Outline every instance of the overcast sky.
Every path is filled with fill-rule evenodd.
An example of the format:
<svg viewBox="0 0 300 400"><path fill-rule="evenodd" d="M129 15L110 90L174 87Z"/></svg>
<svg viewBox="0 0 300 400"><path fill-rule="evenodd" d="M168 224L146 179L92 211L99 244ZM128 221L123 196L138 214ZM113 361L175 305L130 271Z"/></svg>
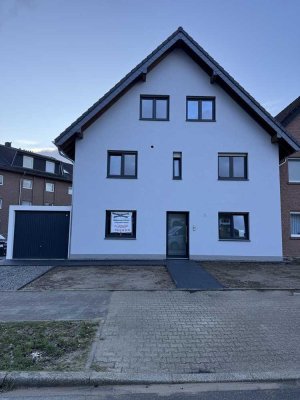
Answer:
<svg viewBox="0 0 300 400"><path fill-rule="evenodd" d="M175 30L181 26L274 116L300 94L299 68L300 64L299 40L300 36L300 0L59 0L0 0L0 143L11 140L14 146L29 149L42 150L54 148L52 141L59 134Z"/></svg>

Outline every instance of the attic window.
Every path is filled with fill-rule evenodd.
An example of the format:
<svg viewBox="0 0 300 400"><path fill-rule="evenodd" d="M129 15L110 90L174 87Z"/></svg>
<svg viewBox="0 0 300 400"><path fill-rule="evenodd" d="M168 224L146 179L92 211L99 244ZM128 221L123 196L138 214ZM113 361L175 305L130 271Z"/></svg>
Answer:
<svg viewBox="0 0 300 400"><path fill-rule="evenodd" d="M140 120L149 120L164 121L169 120L169 96L156 96L142 95L140 99Z"/></svg>
<svg viewBox="0 0 300 400"><path fill-rule="evenodd" d="M55 163L51 161L46 161L46 172L50 173L54 173L55 171Z"/></svg>
<svg viewBox="0 0 300 400"><path fill-rule="evenodd" d="M33 169L33 157L27 156L24 155L23 158L23 166L24 168L28 168Z"/></svg>
<svg viewBox="0 0 300 400"><path fill-rule="evenodd" d="M215 121L215 98L211 97L187 97L186 110L186 121L202 121L204 122Z"/></svg>

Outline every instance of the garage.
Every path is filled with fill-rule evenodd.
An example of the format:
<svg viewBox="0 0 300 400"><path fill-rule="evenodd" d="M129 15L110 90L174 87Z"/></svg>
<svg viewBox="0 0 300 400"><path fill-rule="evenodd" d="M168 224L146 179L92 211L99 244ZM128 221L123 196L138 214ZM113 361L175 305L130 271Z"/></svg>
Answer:
<svg viewBox="0 0 300 400"><path fill-rule="evenodd" d="M9 220L9 227L7 259L64 259L68 258L69 231L70 221L70 207L39 207L33 206L29 207L19 206L11 206Z"/></svg>

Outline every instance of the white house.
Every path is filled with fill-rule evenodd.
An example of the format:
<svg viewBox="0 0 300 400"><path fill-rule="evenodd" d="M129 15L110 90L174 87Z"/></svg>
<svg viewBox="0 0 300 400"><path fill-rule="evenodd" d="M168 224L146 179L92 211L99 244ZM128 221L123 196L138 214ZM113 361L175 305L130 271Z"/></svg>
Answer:
<svg viewBox="0 0 300 400"><path fill-rule="evenodd" d="M124 259L163 259L167 257L199 259L282 259L280 200L279 161L299 148L280 125L213 59L182 29L178 28L174 33L55 140L57 147L69 157L75 160L73 187L72 217L69 254L69 258Z"/></svg>

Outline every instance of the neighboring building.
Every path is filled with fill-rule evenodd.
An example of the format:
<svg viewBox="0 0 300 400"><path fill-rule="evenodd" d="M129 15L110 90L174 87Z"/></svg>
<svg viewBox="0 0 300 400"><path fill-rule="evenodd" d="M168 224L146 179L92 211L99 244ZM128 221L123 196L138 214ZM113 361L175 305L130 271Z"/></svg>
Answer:
<svg viewBox="0 0 300 400"><path fill-rule="evenodd" d="M284 256L293 257L300 257L300 152L296 152L282 162L280 169L281 189L282 219L283 252ZM274 118L280 122L293 138L300 143L300 97L298 97Z"/></svg>
<svg viewBox="0 0 300 400"><path fill-rule="evenodd" d="M202 259L282 259L282 247L280 197L279 161L299 149L298 145L274 119L213 59L182 29L175 32L55 140L57 147L75 161L73 205L69 257L74 258L94 258L161 259L168 257Z"/></svg>
<svg viewBox="0 0 300 400"><path fill-rule="evenodd" d="M0 234L7 236L9 205L70 205L72 200L72 176L73 168L72 164L62 162L54 158L11 147L11 143L6 141L5 145L0 145Z"/></svg>

